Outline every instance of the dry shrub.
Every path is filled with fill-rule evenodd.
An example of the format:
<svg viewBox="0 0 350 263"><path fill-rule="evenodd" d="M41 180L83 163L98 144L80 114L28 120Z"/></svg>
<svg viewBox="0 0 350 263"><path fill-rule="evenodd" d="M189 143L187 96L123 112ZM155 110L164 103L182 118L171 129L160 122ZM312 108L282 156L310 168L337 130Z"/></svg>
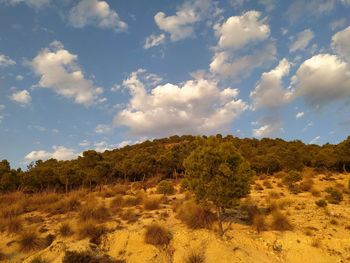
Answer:
<svg viewBox="0 0 350 263"><path fill-rule="evenodd" d="M320 197L321 196L321 192L317 189L313 187L312 187L310 192L311 192L312 195L316 197Z"/></svg>
<svg viewBox="0 0 350 263"><path fill-rule="evenodd" d="M272 189L273 187L270 181L268 180L264 180L263 182L263 186L264 186L268 189Z"/></svg>
<svg viewBox="0 0 350 263"><path fill-rule="evenodd" d="M177 217L183 222L190 228L194 229L203 228L210 228L215 220L215 215L208 210L195 203L194 201L185 201L177 210Z"/></svg>
<svg viewBox="0 0 350 263"><path fill-rule="evenodd" d="M205 261L205 254L203 252L196 250L191 250L184 259L184 263L204 263Z"/></svg>
<svg viewBox="0 0 350 263"><path fill-rule="evenodd" d="M324 190L329 194L326 197L327 201L332 204L338 204L343 200L343 196L342 192L339 191L333 188L328 188Z"/></svg>
<svg viewBox="0 0 350 263"><path fill-rule="evenodd" d="M61 236L66 237L71 236L73 233L73 231L70 224L66 222L67 223L62 223L59 229L59 232Z"/></svg>
<svg viewBox="0 0 350 263"><path fill-rule="evenodd" d="M95 244L99 244L100 242L100 237L106 233L108 231L107 230L104 226L100 225L93 221L86 221L88 222L84 222L79 229L78 232L80 238L90 238L90 242Z"/></svg>
<svg viewBox="0 0 350 263"><path fill-rule="evenodd" d="M35 230L28 230L24 232L23 232L20 237L19 240L20 250L26 252L43 248L45 245L45 241L39 237Z"/></svg>
<svg viewBox="0 0 350 263"><path fill-rule="evenodd" d="M134 210L130 208L131 209L128 209L122 213L120 217L122 218L120 219L127 221L128 223L132 223L137 222L137 221L140 216L140 215L135 212L135 210Z"/></svg>
<svg viewBox="0 0 350 263"><path fill-rule="evenodd" d="M156 210L160 208L160 201L161 201L159 197L150 197L146 199L144 199L143 204L144 209L149 210Z"/></svg>
<svg viewBox="0 0 350 263"><path fill-rule="evenodd" d="M130 186L126 184L117 184L112 187L112 191L114 192L114 195L124 195L130 190Z"/></svg>
<svg viewBox="0 0 350 263"><path fill-rule="evenodd" d="M23 228L23 220L21 218L17 217L11 217L6 220L6 229L8 233L19 233Z"/></svg>
<svg viewBox="0 0 350 263"><path fill-rule="evenodd" d="M284 210L284 209L292 204L292 200L288 198L282 198L284 199L272 200L268 199L268 206L267 208L269 212L273 212L277 210Z"/></svg>
<svg viewBox="0 0 350 263"><path fill-rule="evenodd" d="M300 184L300 189L305 192L310 191L312 188L314 184L314 182L311 178L307 178L303 180Z"/></svg>
<svg viewBox="0 0 350 263"><path fill-rule="evenodd" d="M14 217L16 217L24 213L24 211L23 207L19 204L15 203L16 204L8 204L6 208L2 208L1 215L2 218L8 219Z"/></svg>
<svg viewBox="0 0 350 263"><path fill-rule="evenodd" d="M285 215L278 211L275 211L272 215L272 226L273 230L282 231L294 230L293 229L293 227L286 215Z"/></svg>
<svg viewBox="0 0 350 263"><path fill-rule="evenodd" d="M13 204L17 203L23 200L24 199L24 195L23 192L19 191L15 191L17 192L6 193L1 195L0 198L0 205L4 205Z"/></svg>
<svg viewBox="0 0 350 263"><path fill-rule="evenodd" d="M244 222L245 220L248 224L252 224L255 216L261 213L257 205L253 204L251 200L249 199L248 199L244 201L240 207L240 209L244 215Z"/></svg>
<svg viewBox="0 0 350 263"><path fill-rule="evenodd" d="M171 195L175 193L175 189L172 182L168 180L164 180L160 182L157 187L157 191L158 193L167 195Z"/></svg>
<svg viewBox="0 0 350 263"><path fill-rule="evenodd" d="M65 254L64 258L62 259L62 263L119 263L119 261L117 260L112 259L110 256L106 255L96 255L91 252L87 251L83 251L79 252L75 251L66 251Z"/></svg>
<svg viewBox="0 0 350 263"><path fill-rule="evenodd" d="M130 195L124 196L123 201L123 206L129 207L132 206L140 205L142 203L143 199L143 194L140 193L134 196Z"/></svg>
<svg viewBox="0 0 350 263"><path fill-rule="evenodd" d="M319 207L326 207L327 205L327 201L323 199L322 199L315 201L315 204Z"/></svg>
<svg viewBox="0 0 350 263"><path fill-rule="evenodd" d="M272 175L276 178L282 178L286 176L287 175L289 174L284 171L280 171L275 173Z"/></svg>
<svg viewBox="0 0 350 263"><path fill-rule="evenodd" d="M96 207L93 202L81 208L79 215L79 217L81 221L92 220L104 221L109 219L110 215L109 211L108 210L105 206L101 205Z"/></svg>
<svg viewBox="0 0 350 263"><path fill-rule="evenodd" d="M157 186L158 184L162 179L162 177L158 175L156 176L154 176L146 180L143 185L144 185L145 188L152 188Z"/></svg>
<svg viewBox="0 0 350 263"><path fill-rule="evenodd" d="M67 213L72 211L76 211L80 208L81 204L78 198L79 197L73 196L69 197L66 197L59 201L52 204L47 207L46 207L45 211L46 211L52 214L62 214Z"/></svg>
<svg viewBox="0 0 350 263"><path fill-rule="evenodd" d="M161 226L157 224L153 224L149 226L147 226L145 234L145 243L150 244L156 246L165 246L169 244L172 238L172 236L170 232L162 226Z"/></svg>
<svg viewBox="0 0 350 263"><path fill-rule="evenodd" d="M267 230L267 227L265 215L261 214L258 214L253 217L253 221L252 224L254 228L255 228L257 232L261 232Z"/></svg>
<svg viewBox="0 0 350 263"><path fill-rule="evenodd" d="M48 263L48 261L43 259L42 258L38 256L38 257L33 258L30 262L31 263Z"/></svg>

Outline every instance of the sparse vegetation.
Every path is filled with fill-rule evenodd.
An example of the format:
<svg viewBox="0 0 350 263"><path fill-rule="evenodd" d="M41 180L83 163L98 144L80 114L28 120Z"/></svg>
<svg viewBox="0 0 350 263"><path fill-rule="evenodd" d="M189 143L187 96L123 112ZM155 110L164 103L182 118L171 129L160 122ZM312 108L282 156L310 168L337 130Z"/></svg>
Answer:
<svg viewBox="0 0 350 263"><path fill-rule="evenodd" d="M320 200L315 201L315 204L319 207L326 207L327 205L327 201L323 199L318 199Z"/></svg>
<svg viewBox="0 0 350 263"><path fill-rule="evenodd" d="M293 227L286 215L285 215L278 211L275 211L272 215L272 228L273 230L282 231L289 231L293 230Z"/></svg>
<svg viewBox="0 0 350 263"><path fill-rule="evenodd" d="M119 262L106 255L96 255L91 252L87 251L80 251L82 252L74 251L66 251L65 255L63 259L62 263L99 263L97 262L106 263L117 263Z"/></svg>
<svg viewBox="0 0 350 263"><path fill-rule="evenodd" d="M152 224L146 228L145 237L145 243L150 244L156 246L165 246L169 244L172 238L172 234L165 228L164 227L157 224Z"/></svg>
<svg viewBox="0 0 350 263"><path fill-rule="evenodd" d="M144 199L143 203L144 209L149 210L154 210L159 209L160 205L160 199L157 197L149 197L145 199Z"/></svg>
<svg viewBox="0 0 350 263"><path fill-rule="evenodd" d="M59 229L59 232L61 236L66 237L71 236L73 233L73 231L69 223L62 223Z"/></svg>
<svg viewBox="0 0 350 263"><path fill-rule="evenodd" d="M167 180L164 180L160 182L157 187L157 192L161 194L170 195L175 193L175 189L172 182Z"/></svg>
<svg viewBox="0 0 350 263"><path fill-rule="evenodd" d="M300 172L292 170L293 171L291 171L286 175L282 178L283 181L286 185L291 186L295 183L302 180L303 178Z"/></svg>
<svg viewBox="0 0 350 263"><path fill-rule="evenodd" d="M30 251L39 249L44 247L44 241L38 235L34 230L27 230L20 235L19 242L20 247L21 251L27 252Z"/></svg>
<svg viewBox="0 0 350 263"><path fill-rule="evenodd" d="M90 238L90 242L95 244L99 244L100 242L100 237L106 233L108 231L107 230L104 226L96 224L96 222L92 221L86 221L88 222L84 222L79 229L79 234L80 238Z"/></svg>
<svg viewBox="0 0 350 263"><path fill-rule="evenodd" d="M96 206L96 205L92 203L84 206L83 206L79 214L80 219L81 221L92 220L104 221L108 219L110 215L108 209L102 205L98 206Z"/></svg>
<svg viewBox="0 0 350 263"><path fill-rule="evenodd" d="M203 252L196 250L191 250L188 254L184 259L184 263L205 263L205 254Z"/></svg>
<svg viewBox="0 0 350 263"><path fill-rule="evenodd" d="M338 204L343 200L343 196L342 192L339 191L335 189L330 187L325 190L328 194L326 197L329 203L334 204Z"/></svg>

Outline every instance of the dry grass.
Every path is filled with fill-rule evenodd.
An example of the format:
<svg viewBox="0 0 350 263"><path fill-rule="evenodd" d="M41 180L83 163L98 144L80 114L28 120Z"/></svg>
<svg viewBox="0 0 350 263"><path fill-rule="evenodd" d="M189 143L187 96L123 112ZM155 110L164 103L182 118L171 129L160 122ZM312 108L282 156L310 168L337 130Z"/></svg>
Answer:
<svg viewBox="0 0 350 263"><path fill-rule="evenodd" d="M139 217L140 217L140 215L136 213L134 209L130 208L128 209L122 213L120 217L122 218L120 219L127 221L128 223L132 223L137 222Z"/></svg>
<svg viewBox="0 0 350 263"><path fill-rule="evenodd" d="M5 222L6 229L8 233L19 233L23 228L23 220L21 218L17 217L9 217Z"/></svg>
<svg viewBox="0 0 350 263"><path fill-rule="evenodd" d="M24 213L23 205L22 207L21 204L15 203L13 204L9 204L5 207L1 209L1 217L5 219L8 219L12 217L16 217Z"/></svg>
<svg viewBox="0 0 350 263"><path fill-rule="evenodd" d="M275 230L280 231L284 231L293 230L293 227L289 220L287 216L278 211L275 211L272 215L272 229Z"/></svg>
<svg viewBox="0 0 350 263"><path fill-rule="evenodd" d="M153 224L149 226L147 226L145 234L145 243L150 244L156 246L165 246L169 244L172 238L172 236L170 232L162 226L161 226L157 224Z"/></svg>
<svg viewBox="0 0 350 263"><path fill-rule="evenodd" d="M252 224L255 229L258 233L264 231L268 230L267 229L267 227L265 215L261 214L258 214L254 216Z"/></svg>
<svg viewBox="0 0 350 263"><path fill-rule="evenodd" d="M310 178L305 178L300 184L300 189L305 192L310 191L312 188L314 184L314 181Z"/></svg>
<svg viewBox="0 0 350 263"><path fill-rule="evenodd" d="M110 215L109 211L108 210L105 206L101 205L96 207L96 205L95 203L91 203L81 208L79 215L79 219L82 221L91 220L105 221L109 219Z"/></svg>
<svg viewBox="0 0 350 263"><path fill-rule="evenodd" d="M100 242L100 237L107 232L107 230L104 226L100 225L99 225L94 221L86 221L88 222L84 222L79 229L78 232L80 238L90 238L90 242L95 244L99 244Z"/></svg>
<svg viewBox="0 0 350 263"><path fill-rule="evenodd" d="M143 200L143 195L141 194L137 194L139 195L131 196L133 195L128 195L124 196L123 201L123 206L129 207L139 205L141 204Z"/></svg>
<svg viewBox="0 0 350 263"><path fill-rule="evenodd" d="M160 208L160 203L161 201L159 197L148 197L143 200L143 205L144 209L149 210L156 210Z"/></svg>
<svg viewBox="0 0 350 263"><path fill-rule="evenodd" d="M205 255L204 253L197 250L191 250L184 259L184 263L204 263L205 261Z"/></svg>
<svg viewBox="0 0 350 263"><path fill-rule="evenodd" d="M70 224L66 222L67 223L62 223L59 229L59 232L61 236L66 237L70 236L74 233Z"/></svg>
<svg viewBox="0 0 350 263"><path fill-rule="evenodd" d="M190 228L194 229L203 228L211 228L212 225L215 220L215 215L209 211L203 208L197 204L193 201L187 201L181 205L177 210L177 217L183 222Z"/></svg>
<svg viewBox="0 0 350 263"><path fill-rule="evenodd" d="M20 250L26 252L43 248L45 244L44 240L39 237L35 230L29 230L24 232L20 235L19 241L20 249Z"/></svg>

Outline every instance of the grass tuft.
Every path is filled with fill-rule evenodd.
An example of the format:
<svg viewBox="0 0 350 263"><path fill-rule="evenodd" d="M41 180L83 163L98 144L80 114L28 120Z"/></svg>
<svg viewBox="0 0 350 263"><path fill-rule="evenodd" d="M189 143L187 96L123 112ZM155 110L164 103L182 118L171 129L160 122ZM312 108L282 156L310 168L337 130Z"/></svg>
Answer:
<svg viewBox="0 0 350 263"><path fill-rule="evenodd" d="M145 243L150 244L156 246L165 246L169 244L172 238L172 236L170 232L168 230L161 226L157 224L152 224L146 228L145 239Z"/></svg>
<svg viewBox="0 0 350 263"><path fill-rule="evenodd" d="M278 211L275 211L272 215L272 226L273 230L282 231L289 231L293 230L293 227L289 220L287 216Z"/></svg>

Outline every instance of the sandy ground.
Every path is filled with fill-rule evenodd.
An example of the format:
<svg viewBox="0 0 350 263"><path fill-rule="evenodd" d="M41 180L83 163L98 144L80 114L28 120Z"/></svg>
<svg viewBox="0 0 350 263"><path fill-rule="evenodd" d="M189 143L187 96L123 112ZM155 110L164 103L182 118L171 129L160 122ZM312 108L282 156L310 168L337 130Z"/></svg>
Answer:
<svg viewBox="0 0 350 263"><path fill-rule="evenodd" d="M208 263L263 262L317 263L330 262L350 262L350 197L349 193L344 193L344 200L339 204L330 204L325 208L316 207L315 201L325 196L324 188L335 184L347 186L350 174L333 175L333 181L324 180L325 176L319 175L314 177L314 185L321 193L321 197L315 197L309 192L293 194L279 184L280 179L271 178L262 180L257 180L256 183L262 185L267 179L271 184L273 189L266 189L258 191L253 188L248 201L261 207L271 201L271 191L282 194L274 201L287 203L281 211L287 215L294 227L294 231L273 231L269 230L258 233L253 227L238 220L230 226L229 230L221 238L214 229L209 230L205 229L193 230L189 228L177 219L170 202L161 205L160 209L152 211L144 211L141 205L133 208L140 216L136 222L128 223L115 215L105 224L110 231L103 236L100 245L91 244L88 239L79 240L76 234L68 238L61 237L58 233L58 228L61 222L68 221L75 227L79 227L77 212L71 212L67 214L51 216L36 211L22 215L22 217L42 216L43 222L31 223L29 227L35 227L38 231L44 227L48 230L41 235L53 234L56 238L50 246L42 250L25 253L19 252L18 235L0 232L0 251L8 257L3 262L30 262L34 258L39 256L49 262L61 262L66 250L75 250L80 251L91 250L95 253L107 254L114 258L130 263L149 262L163 262L182 263L190 251L199 251L203 253ZM171 243L166 247L156 247L152 245L145 244L144 239L145 227L156 221L170 230L173 237ZM95 192L99 202L107 205L112 198L102 198L99 192ZM169 195L169 200L184 198L184 194ZM165 211L168 217L164 217ZM267 217L268 222L272 219Z"/></svg>

